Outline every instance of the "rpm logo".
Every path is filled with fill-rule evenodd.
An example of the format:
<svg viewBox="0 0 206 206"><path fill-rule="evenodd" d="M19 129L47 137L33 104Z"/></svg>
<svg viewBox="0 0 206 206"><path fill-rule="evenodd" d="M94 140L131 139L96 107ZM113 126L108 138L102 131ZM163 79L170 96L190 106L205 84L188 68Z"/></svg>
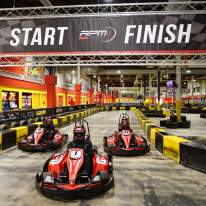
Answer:
<svg viewBox="0 0 206 206"><path fill-rule="evenodd" d="M96 39L100 39L102 43L103 42L109 42L113 40L116 36L116 29L115 29L112 27L106 27L106 29L100 30L82 30L80 31L79 40L83 40Z"/></svg>

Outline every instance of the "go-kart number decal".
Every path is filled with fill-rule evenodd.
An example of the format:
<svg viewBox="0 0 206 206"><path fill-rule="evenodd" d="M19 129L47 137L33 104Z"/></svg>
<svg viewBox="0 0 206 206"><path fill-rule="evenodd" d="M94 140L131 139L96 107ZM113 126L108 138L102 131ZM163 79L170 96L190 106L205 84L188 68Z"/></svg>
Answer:
<svg viewBox="0 0 206 206"><path fill-rule="evenodd" d="M80 151L74 151L74 150L70 152L70 158L73 159L77 159L81 158L82 154L82 152Z"/></svg>
<svg viewBox="0 0 206 206"><path fill-rule="evenodd" d="M128 136L129 135L129 131L128 130L124 130L123 133L123 135Z"/></svg>
<svg viewBox="0 0 206 206"><path fill-rule="evenodd" d="M56 159L52 159L50 162L51 165L58 164L62 161L63 157L63 155L56 157Z"/></svg>
<svg viewBox="0 0 206 206"><path fill-rule="evenodd" d="M98 164L102 164L105 165L107 161L104 159L102 159L99 157L98 156L96 160Z"/></svg>

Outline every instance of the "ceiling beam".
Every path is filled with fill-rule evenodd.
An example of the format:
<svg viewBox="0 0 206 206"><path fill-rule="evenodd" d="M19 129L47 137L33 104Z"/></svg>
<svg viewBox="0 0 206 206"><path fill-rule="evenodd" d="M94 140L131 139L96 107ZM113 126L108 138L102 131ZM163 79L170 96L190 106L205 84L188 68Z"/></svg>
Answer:
<svg viewBox="0 0 206 206"><path fill-rule="evenodd" d="M48 0L39 0L42 4L44 6L52 6L52 3Z"/></svg>

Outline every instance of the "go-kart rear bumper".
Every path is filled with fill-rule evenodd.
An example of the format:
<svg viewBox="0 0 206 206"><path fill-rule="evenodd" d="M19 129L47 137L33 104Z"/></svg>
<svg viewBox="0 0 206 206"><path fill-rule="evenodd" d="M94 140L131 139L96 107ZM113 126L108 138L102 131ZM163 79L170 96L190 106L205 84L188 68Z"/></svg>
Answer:
<svg viewBox="0 0 206 206"><path fill-rule="evenodd" d="M134 156L145 155L148 151L149 153L150 147L149 145L143 149L137 148L127 150L120 148L109 148L105 146L104 147L104 151L109 154L111 155L120 156Z"/></svg>
<svg viewBox="0 0 206 206"><path fill-rule="evenodd" d="M82 187L78 189L73 190L69 190L63 189L57 186L58 185L52 185L54 186L53 188L51 184L51 187L45 186L43 182L43 177L41 173L41 175L37 174L36 177L36 184L37 190L49 198L53 199L62 200L71 200L83 198L86 199L91 198L94 196L100 195L106 192L111 189L114 185L114 178L115 177L111 176L108 181L103 184L96 186L94 184L94 187Z"/></svg>
<svg viewBox="0 0 206 206"><path fill-rule="evenodd" d="M38 152L50 150L54 150L58 148L58 145L56 144L39 144L37 145L25 143L20 142L22 143L18 143L18 148L22 150L22 151L31 152Z"/></svg>

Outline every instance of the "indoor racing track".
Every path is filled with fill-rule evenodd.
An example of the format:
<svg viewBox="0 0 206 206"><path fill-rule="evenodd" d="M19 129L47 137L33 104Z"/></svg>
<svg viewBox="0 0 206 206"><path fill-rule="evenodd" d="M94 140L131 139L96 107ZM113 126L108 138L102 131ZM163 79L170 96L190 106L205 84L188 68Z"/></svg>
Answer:
<svg viewBox="0 0 206 206"><path fill-rule="evenodd" d="M15 147L0 154L0 206L51 206L56 205L60 206L64 205L97 206L160 206L206 206L206 175L202 173L189 169L177 164L173 161L168 159L151 147L149 155L138 157L113 157L114 164L115 186L114 190L103 195L90 200L80 200L68 202L60 202L48 199L38 193L35 187L35 178L36 172L41 170L44 162L52 153L37 153L35 154L22 152ZM90 125L91 136L93 143L97 145L102 152L102 137L116 130L120 111L114 111L112 112L101 112L87 118ZM133 112L129 112L132 130L139 131L140 128ZM71 133L73 125L62 129L62 130L68 133L71 140Z"/></svg>

